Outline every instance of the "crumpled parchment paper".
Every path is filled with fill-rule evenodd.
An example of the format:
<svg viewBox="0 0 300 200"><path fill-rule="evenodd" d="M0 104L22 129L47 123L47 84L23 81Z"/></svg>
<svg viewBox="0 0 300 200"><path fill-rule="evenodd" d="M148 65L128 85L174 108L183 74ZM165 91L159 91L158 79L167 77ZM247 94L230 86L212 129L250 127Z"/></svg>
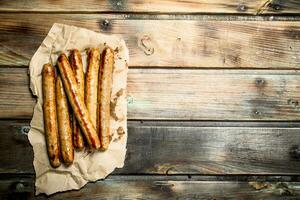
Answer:
<svg viewBox="0 0 300 200"><path fill-rule="evenodd" d="M116 36L101 34L85 29L56 23L52 27L48 34L34 55L31 60L29 69L30 73L30 87L34 95L37 96L37 103L34 108L33 118L30 124L31 128L28 136L34 152L34 159L33 163L36 174L36 194L44 193L48 195L58 192L81 188L88 182L104 178L116 168L123 167L126 153L127 133L127 107L126 90L129 54L126 46L124 40ZM42 78L41 73L43 65L50 62L54 66L59 55L62 52L68 54L68 50L76 48L81 52L84 66L84 71L86 71L87 61L86 49L93 47L100 47L101 53L106 45L112 47L115 51L115 62L113 72L113 83L111 99L111 143L108 150L104 152L89 153L86 151L79 152L75 150L75 157L74 162L71 166L66 167L62 164L60 167L55 169L50 166L47 153L44 132L43 115Z"/></svg>

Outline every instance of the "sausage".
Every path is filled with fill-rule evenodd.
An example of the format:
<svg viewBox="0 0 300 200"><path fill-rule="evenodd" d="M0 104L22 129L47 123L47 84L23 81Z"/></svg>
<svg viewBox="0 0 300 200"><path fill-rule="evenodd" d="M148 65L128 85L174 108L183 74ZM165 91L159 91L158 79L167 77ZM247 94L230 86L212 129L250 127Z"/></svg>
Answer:
<svg viewBox="0 0 300 200"><path fill-rule="evenodd" d="M42 73L42 79L43 101L43 105L44 123L45 135L48 155L51 166L55 168L60 166L60 154L59 137L58 133L57 114L56 106L55 83L55 71L54 67L50 64L46 64L43 66Z"/></svg>
<svg viewBox="0 0 300 200"><path fill-rule="evenodd" d="M70 114L68 102L67 97L64 90L61 78L62 77L58 76L56 82L56 95L57 117L59 132L60 146L62 158L64 162L67 166L73 163L74 157L74 150L72 138L72 131L70 118Z"/></svg>
<svg viewBox="0 0 300 200"><path fill-rule="evenodd" d="M80 92L80 96L79 97L83 99L84 97L84 76L82 60L80 52L76 49L74 49L70 51L70 55L69 58L71 66L75 75L75 78ZM74 147L79 150L81 150L83 149L85 145L84 143L84 139L79 126L78 121L77 122L74 112L73 114L73 121L72 119L73 127L73 139Z"/></svg>
<svg viewBox="0 0 300 200"><path fill-rule="evenodd" d="M100 50L97 48L93 48L89 50L88 55L88 64L86 76L85 91L85 103L92 120L94 127L96 127L97 117L97 102L98 82L98 75L100 60Z"/></svg>
<svg viewBox="0 0 300 200"><path fill-rule="evenodd" d="M79 123L81 129L91 150L98 149L100 148L100 142L95 128L92 123L90 116L82 98L80 98L80 93L75 77L74 73L67 58L65 54L61 54L58 59L57 64L58 62L58 67L67 96L72 108Z"/></svg>
<svg viewBox="0 0 300 200"><path fill-rule="evenodd" d="M108 147L110 142L110 101L111 97L112 81L112 74L114 62L114 54L112 49L110 48L106 48L103 52L99 74L99 78L98 99L98 112L97 129L101 144L101 149L105 151Z"/></svg>

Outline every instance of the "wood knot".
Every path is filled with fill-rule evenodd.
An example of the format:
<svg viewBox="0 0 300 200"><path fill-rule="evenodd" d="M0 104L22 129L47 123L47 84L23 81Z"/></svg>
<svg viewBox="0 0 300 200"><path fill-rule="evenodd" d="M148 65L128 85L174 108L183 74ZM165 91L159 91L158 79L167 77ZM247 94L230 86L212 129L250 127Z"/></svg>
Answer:
<svg viewBox="0 0 300 200"><path fill-rule="evenodd" d="M282 10L282 8L280 4L272 3L271 4L270 2L269 7L276 11L278 11Z"/></svg>
<svg viewBox="0 0 300 200"><path fill-rule="evenodd" d="M270 193L280 196L290 196L295 194L295 192L288 183L282 182L278 182L274 183L270 182L249 182L249 185L255 189L258 190L267 191Z"/></svg>
<svg viewBox="0 0 300 200"><path fill-rule="evenodd" d="M109 0L109 1L111 4L114 10L124 10L125 8L125 3L124 5L125 1L119 0Z"/></svg>
<svg viewBox="0 0 300 200"><path fill-rule="evenodd" d="M152 43L151 38L147 35L143 35L138 41L138 46L142 49L145 54L145 55L149 56L153 54L154 52L154 47L152 47Z"/></svg>

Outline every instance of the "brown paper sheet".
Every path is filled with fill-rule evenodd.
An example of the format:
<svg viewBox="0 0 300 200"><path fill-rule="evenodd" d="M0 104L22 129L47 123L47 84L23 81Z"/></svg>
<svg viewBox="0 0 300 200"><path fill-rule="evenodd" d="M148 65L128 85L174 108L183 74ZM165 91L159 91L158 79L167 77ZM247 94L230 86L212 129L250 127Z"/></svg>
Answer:
<svg viewBox="0 0 300 200"><path fill-rule="evenodd" d="M129 59L128 50L123 40L118 37L94 32L86 29L55 23L31 60L30 65L30 87L34 95L37 96L37 104L35 105L33 117L30 124L31 128L28 136L34 152L34 159L33 163L36 174L36 194L44 193L48 195L58 192L75 189L79 189L84 186L87 182L105 178L109 174L116 168L123 167L126 153L127 133L127 107L126 90L128 66L127 64ZM46 149L44 133L43 115L42 80L41 73L43 65L50 62L55 66L58 55L63 52L68 54L68 50L76 48L81 52L84 66L84 71L86 71L86 49L92 47L99 47L101 51L104 49L105 45L112 47L115 51L115 61L113 73L113 83L111 103L112 107L111 112L111 130L112 140L108 150L104 152L87 153L86 151L80 152L75 152L75 157L74 162L69 168L62 165L58 168L54 169L50 166Z"/></svg>

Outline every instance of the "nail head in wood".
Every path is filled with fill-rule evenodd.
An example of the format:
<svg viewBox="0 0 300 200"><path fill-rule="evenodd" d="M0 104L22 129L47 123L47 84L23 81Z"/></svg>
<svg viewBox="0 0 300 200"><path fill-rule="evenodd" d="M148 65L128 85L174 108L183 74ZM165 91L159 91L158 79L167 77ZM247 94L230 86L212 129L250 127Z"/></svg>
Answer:
<svg viewBox="0 0 300 200"><path fill-rule="evenodd" d="M28 134L30 130L30 126L21 126L21 133L27 135Z"/></svg>
<svg viewBox="0 0 300 200"><path fill-rule="evenodd" d="M258 79L257 78L255 82L257 86L261 86L264 85L265 81L263 79L259 78Z"/></svg>
<svg viewBox="0 0 300 200"><path fill-rule="evenodd" d="M23 192L25 187L23 183L20 182L16 184L15 188L17 192Z"/></svg>
<svg viewBox="0 0 300 200"><path fill-rule="evenodd" d="M298 145L294 146L290 149L290 156L295 159L300 159L300 146Z"/></svg>
<svg viewBox="0 0 300 200"><path fill-rule="evenodd" d="M117 1L117 4L115 4L119 7L121 7L122 6L122 2L121 1Z"/></svg>
<svg viewBox="0 0 300 200"><path fill-rule="evenodd" d="M238 11L242 11L243 12L247 10L247 7L245 5L241 4L239 4L237 8Z"/></svg>
<svg viewBox="0 0 300 200"><path fill-rule="evenodd" d="M129 104L133 104L133 100L134 101L132 96L128 96L127 99L127 103Z"/></svg>
<svg viewBox="0 0 300 200"><path fill-rule="evenodd" d="M29 188L23 183L25 182L19 181L21 182L17 182L13 184L11 188L12 190L12 192L17 193L24 193L28 192Z"/></svg>
<svg viewBox="0 0 300 200"><path fill-rule="evenodd" d="M101 25L101 29L104 30L108 30L110 26L110 21L107 19L106 19L102 21Z"/></svg>
<svg viewBox="0 0 300 200"><path fill-rule="evenodd" d="M257 110L254 111L255 115L261 115L261 112Z"/></svg>

